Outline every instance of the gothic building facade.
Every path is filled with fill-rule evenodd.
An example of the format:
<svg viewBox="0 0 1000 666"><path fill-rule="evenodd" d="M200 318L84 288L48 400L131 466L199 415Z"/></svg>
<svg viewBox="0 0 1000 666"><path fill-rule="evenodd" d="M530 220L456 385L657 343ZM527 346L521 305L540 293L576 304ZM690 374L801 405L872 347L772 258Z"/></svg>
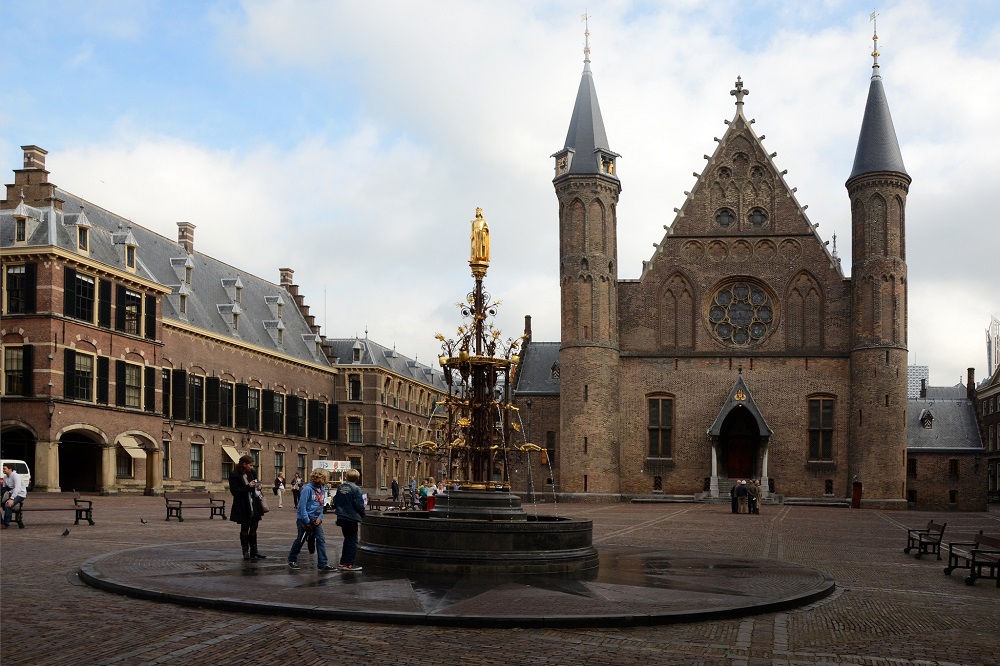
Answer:
<svg viewBox="0 0 1000 666"><path fill-rule="evenodd" d="M618 208L621 184L599 106L588 51L564 148L554 154L559 233L561 340L557 345L529 341L517 387L518 406L531 417L535 442L545 435L549 461L531 472L561 494L724 496L738 479L757 478L783 498L851 499L865 507L902 508L906 507L907 407L907 270L905 250L905 211L910 178L903 166L876 55L854 163L846 182L845 213L852 215L852 276L847 277L822 239L743 111L748 91L738 79L732 92L736 108L726 132L637 279L620 279L617 260Z"/></svg>

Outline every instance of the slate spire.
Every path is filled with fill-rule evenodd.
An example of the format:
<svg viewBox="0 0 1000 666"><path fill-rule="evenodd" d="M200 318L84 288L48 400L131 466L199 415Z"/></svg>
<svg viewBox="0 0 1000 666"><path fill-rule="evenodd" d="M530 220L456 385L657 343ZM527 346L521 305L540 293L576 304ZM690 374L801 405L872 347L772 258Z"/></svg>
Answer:
<svg viewBox="0 0 1000 666"><path fill-rule="evenodd" d="M894 172L908 175L904 166L882 82L878 60L877 33L873 36L874 45L872 56L874 61L870 87L852 171L849 179L864 174L880 172Z"/></svg>
<svg viewBox="0 0 1000 666"><path fill-rule="evenodd" d="M610 149L599 104L590 64L589 29L585 33L584 68L569 127L564 148L553 156L557 158L557 176L568 174L575 175L591 175L600 174L616 178L614 164L614 159L620 157Z"/></svg>

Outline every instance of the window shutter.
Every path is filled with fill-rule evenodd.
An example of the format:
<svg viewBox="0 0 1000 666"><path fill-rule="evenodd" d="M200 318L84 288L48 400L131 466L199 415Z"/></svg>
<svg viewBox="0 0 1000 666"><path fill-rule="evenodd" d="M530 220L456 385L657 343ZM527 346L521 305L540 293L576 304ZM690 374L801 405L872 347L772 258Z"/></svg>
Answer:
<svg viewBox="0 0 1000 666"><path fill-rule="evenodd" d="M309 433L313 439L326 440L326 419L327 413L326 408L326 404L317 401L317 409L316 430Z"/></svg>
<svg viewBox="0 0 1000 666"><path fill-rule="evenodd" d="M109 384L110 362L109 357L99 356L97 358L97 402L101 404L109 404Z"/></svg>
<svg viewBox="0 0 1000 666"><path fill-rule="evenodd" d="M318 429L318 410L319 404L317 400L310 399L307 403L307 435L311 438L316 438L316 433Z"/></svg>
<svg viewBox="0 0 1000 666"><path fill-rule="evenodd" d="M111 311L112 283L106 280L99 280L98 291L99 295L98 300L98 325L107 328L111 328ZM123 296L124 287L121 287ZM124 314L124 309L122 309L122 317ZM124 318L122 326L124 329Z"/></svg>
<svg viewBox="0 0 1000 666"><path fill-rule="evenodd" d="M297 433L296 419L297 407L297 398L293 396L286 396L286 402L285 421L284 425L286 434L291 435L296 435Z"/></svg>
<svg viewBox="0 0 1000 666"><path fill-rule="evenodd" d="M156 304L157 300L155 296L146 294L145 299L145 338L151 340L156 340Z"/></svg>
<svg viewBox="0 0 1000 666"><path fill-rule="evenodd" d="M64 397L71 399L76 399L75 380L75 363L76 351L67 347L64 351Z"/></svg>
<svg viewBox="0 0 1000 666"><path fill-rule="evenodd" d="M217 377L206 377L205 382L205 402L206 406L205 415L207 424L212 424L216 425L220 423L219 414L219 395L220 379Z"/></svg>
<svg viewBox="0 0 1000 666"><path fill-rule="evenodd" d="M35 313L36 307L37 273L36 274L37 265L34 263L25 263L24 282L25 289L24 294L24 309L25 313Z"/></svg>
<svg viewBox="0 0 1000 666"><path fill-rule="evenodd" d="M339 434L338 430L339 424L339 408L337 404L331 404L328 406L327 417L327 441L339 441Z"/></svg>
<svg viewBox="0 0 1000 666"><path fill-rule="evenodd" d="M274 420L274 391L270 390L262 390L261 396L262 430L268 432L280 431L280 429L275 427Z"/></svg>
<svg viewBox="0 0 1000 666"><path fill-rule="evenodd" d="M172 374L170 369L162 369L162 384L161 391L162 395L163 413L164 417L169 419L172 415L171 394L171 378Z"/></svg>
<svg viewBox="0 0 1000 666"><path fill-rule="evenodd" d="M298 436L305 437L307 433L308 409L308 401L304 398L297 398L296 413L296 423Z"/></svg>
<svg viewBox="0 0 1000 666"><path fill-rule="evenodd" d="M33 375L33 345L23 345L22 348L23 369L22 373L23 391L22 395L29 397L34 396Z"/></svg>
<svg viewBox="0 0 1000 666"><path fill-rule="evenodd" d="M245 384L237 383L235 391L235 427L239 429L246 429L248 426L248 397L249 387Z"/></svg>
<svg viewBox="0 0 1000 666"><path fill-rule="evenodd" d="M64 267L64 314L71 317L75 317L76 313L76 270L69 267Z"/></svg>
<svg viewBox="0 0 1000 666"><path fill-rule="evenodd" d="M145 411L155 413L156 409L155 393L157 368L150 366L146 366L144 370L145 374L144 389L144 407Z"/></svg>
<svg viewBox="0 0 1000 666"><path fill-rule="evenodd" d="M116 383L116 394L115 405L119 407L124 407L126 400L126 363L122 360L116 360L116 375L115 379Z"/></svg>
<svg viewBox="0 0 1000 666"><path fill-rule="evenodd" d="M125 331L126 310L125 305L127 288L122 284L117 284L116 287L115 329L119 331ZM104 282L102 281L102 289Z"/></svg>
<svg viewBox="0 0 1000 666"><path fill-rule="evenodd" d="M171 388L172 417L176 420L187 420L187 372L181 369L175 369L172 371Z"/></svg>

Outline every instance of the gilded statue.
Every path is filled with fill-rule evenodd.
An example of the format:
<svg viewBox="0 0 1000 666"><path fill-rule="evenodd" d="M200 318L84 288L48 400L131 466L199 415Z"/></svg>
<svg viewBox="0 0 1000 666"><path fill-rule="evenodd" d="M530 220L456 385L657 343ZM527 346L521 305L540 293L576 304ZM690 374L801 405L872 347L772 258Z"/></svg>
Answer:
<svg viewBox="0 0 1000 666"><path fill-rule="evenodd" d="M471 223L471 262L480 263L489 263L490 257L490 243L489 228L487 222L483 217L482 208L476 208L476 217Z"/></svg>

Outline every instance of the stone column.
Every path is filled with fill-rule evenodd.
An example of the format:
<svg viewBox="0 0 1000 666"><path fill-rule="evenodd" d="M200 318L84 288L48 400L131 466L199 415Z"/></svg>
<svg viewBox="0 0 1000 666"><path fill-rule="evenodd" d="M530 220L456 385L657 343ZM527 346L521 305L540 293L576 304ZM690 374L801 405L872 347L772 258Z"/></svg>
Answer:
<svg viewBox="0 0 1000 666"><path fill-rule="evenodd" d="M98 490L100 495L110 495L117 494L116 475L116 446L112 445L110 446L101 447L101 464L100 475L97 481Z"/></svg>
<svg viewBox="0 0 1000 666"><path fill-rule="evenodd" d="M163 492L163 467L162 463L163 459L163 452L159 449L146 449L146 486L143 494L149 496L160 496Z"/></svg>
<svg viewBox="0 0 1000 666"><path fill-rule="evenodd" d="M60 492L58 456L59 446L59 441L36 441L34 467L31 471L34 484L33 492Z"/></svg>
<svg viewBox="0 0 1000 666"><path fill-rule="evenodd" d="M711 438L711 472L709 496L713 498L719 497L718 459L717 448L718 441L714 438Z"/></svg>

